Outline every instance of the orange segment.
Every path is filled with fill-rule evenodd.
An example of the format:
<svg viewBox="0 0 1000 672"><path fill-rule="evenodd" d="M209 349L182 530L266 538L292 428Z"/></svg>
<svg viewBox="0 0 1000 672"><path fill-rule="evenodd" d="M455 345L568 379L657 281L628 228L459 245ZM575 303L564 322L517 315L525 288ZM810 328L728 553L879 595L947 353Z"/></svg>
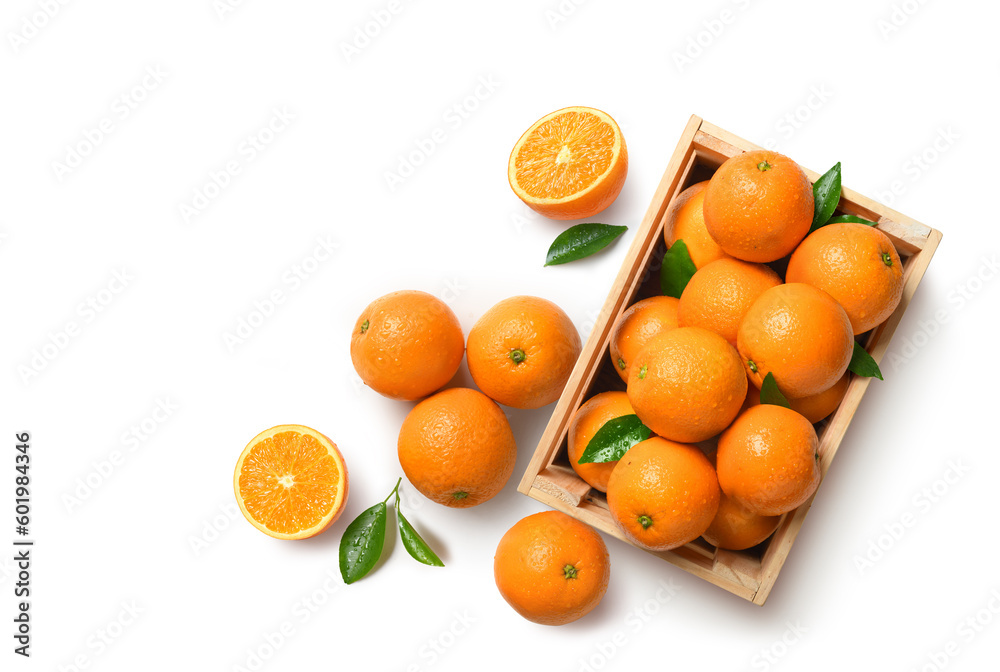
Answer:
<svg viewBox="0 0 1000 672"><path fill-rule="evenodd" d="M246 446L237 463L234 478L234 489L240 509L249 522L266 534L279 539L304 539L320 533L337 519L345 507L348 491L348 479L346 465L336 445L321 433L302 425L280 425L260 433Z"/></svg>
<svg viewBox="0 0 1000 672"><path fill-rule="evenodd" d="M568 107L547 115L533 124L516 143L509 160L508 177L512 189L528 206L545 216L557 219L573 219L589 217L608 207L619 194L627 173L627 150L619 127L611 117L602 111L586 107Z"/></svg>

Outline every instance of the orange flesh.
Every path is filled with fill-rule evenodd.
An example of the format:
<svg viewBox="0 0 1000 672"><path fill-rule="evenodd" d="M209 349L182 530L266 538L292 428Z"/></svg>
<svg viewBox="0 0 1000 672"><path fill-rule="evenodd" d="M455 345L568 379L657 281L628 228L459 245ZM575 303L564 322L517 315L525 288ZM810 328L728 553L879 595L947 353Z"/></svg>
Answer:
<svg viewBox="0 0 1000 672"><path fill-rule="evenodd" d="M559 199L570 196L586 189L608 170L614 156L615 130L596 115L583 112L567 112L545 122L535 129L522 145L515 160L516 179L519 186L532 198Z"/></svg>
<svg viewBox="0 0 1000 672"><path fill-rule="evenodd" d="M335 506L343 479L340 468L325 446L314 437L287 430L265 439L254 446L244 460L239 478L239 490L247 511L256 521L270 530L284 534L292 534L315 527Z"/></svg>

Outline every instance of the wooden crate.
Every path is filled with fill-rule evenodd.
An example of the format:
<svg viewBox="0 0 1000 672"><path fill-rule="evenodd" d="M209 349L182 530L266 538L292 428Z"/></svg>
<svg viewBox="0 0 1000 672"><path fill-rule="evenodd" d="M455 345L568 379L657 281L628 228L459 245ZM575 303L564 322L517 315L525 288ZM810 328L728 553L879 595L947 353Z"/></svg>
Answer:
<svg viewBox="0 0 1000 672"><path fill-rule="evenodd" d="M608 352L611 329L622 312L635 301L659 293L659 270L665 247L663 240L664 214L674 198L689 185L709 178L716 168L729 157L758 147L694 116L684 130L597 321L519 485L519 491L627 542L611 518L604 494L590 488L569 466L566 445L569 424L578 407L593 395L609 389L624 390L624 384L614 370ZM785 515L773 537L751 550L736 552L717 549L701 539L671 551L654 553L665 560L758 605L765 603L813 500ZM900 305L887 321L864 337L867 350L879 362L941 239L941 233L857 193L844 188L837 213L857 215L877 222L878 227L890 237L903 260L905 285ZM839 410L818 425L822 474L826 472L871 379L854 376ZM819 173L805 171L811 181L818 179Z"/></svg>

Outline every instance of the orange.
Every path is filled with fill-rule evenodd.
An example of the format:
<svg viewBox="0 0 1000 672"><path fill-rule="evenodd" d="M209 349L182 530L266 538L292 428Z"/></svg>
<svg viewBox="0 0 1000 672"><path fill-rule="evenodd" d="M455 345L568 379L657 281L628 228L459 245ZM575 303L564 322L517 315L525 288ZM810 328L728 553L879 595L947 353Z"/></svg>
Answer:
<svg viewBox="0 0 1000 672"><path fill-rule="evenodd" d="M714 260L730 258L709 234L705 224L703 209L704 195L709 182L705 181L694 184L683 191L672 201L664 216L664 239L668 248L674 245L677 240L683 240L693 263L698 270Z"/></svg>
<svg viewBox="0 0 1000 672"><path fill-rule="evenodd" d="M777 260L791 253L808 232L814 216L814 199L811 183L798 165L790 159L773 151L757 150L734 156L723 163L710 180L704 199L704 217L708 232L723 250L731 256L748 261L763 263Z"/></svg>
<svg viewBox="0 0 1000 672"><path fill-rule="evenodd" d="M578 461L590 441L601 427L610 420L620 417L634 414L626 393L619 391L607 391L596 395L581 405L574 415L569 427L567 440L569 461L576 473L592 487L606 493L608 480L617 462L579 464Z"/></svg>
<svg viewBox="0 0 1000 672"><path fill-rule="evenodd" d="M819 422L829 416L838 408L846 393L850 380L850 373L846 372L833 386L817 394L805 397L790 399L789 402L791 409L801 414L814 424ZM751 384L748 391L747 401L744 408L760 404L760 391Z"/></svg>
<svg viewBox="0 0 1000 672"><path fill-rule="evenodd" d="M698 448L657 437L653 437L632 447L626 452L613 472L608 485L607 502L615 522L630 541L646 549L660 551L672 549L694 540L705 532L715 516L719 504L720 490L715 471L707 458Z"/></svg>
<svg viewBox="0 0 1000 672"><path fill-rule="evenodd" d="M724 493L751 512L766 516L776 516L792 510L805 503L813 495L821 479L818 450L819 442L812 424L801 414L780 406L765 404L747 409L722 435L719 441L716 460L719 483Z"/></svg>
<svg viewBox="0 0 1000 672"><path fill-rule="evenodd" d="M347 468L337 446L330 439L313 429L300 425L279 425L260 433L249 442L239 457L234 474L234 488L237 502L243 514L252 525L269 536L280 539L305 539L319 534L339 518L346 504L349 487Z"/></svg>
<svg viewBox="0 0 1000 672"><path fill-rule="evenodd" d="M806 283L825 291L841 304L850 319L855 335L863 333L879 325L889 317L900 303L903 290L903 268L898 254L888 236L877 228L858 223L828 224L809 235L792 254L786 273L786 281Z"/></svg>
<svg viewBox="0 0 1000 672"><path fill-rule="evenodd" d="M610 344L610 355L616 370L623 381L628 382L629 364L649 340L663 332L678 327L678 299L666 296L654 296L637 302L626 309L616 323L612 332Z"/></svg>
<svg viewBox="0 0 1000 672"><path fill-rule="evenodd" d="M405 418L400 430L397 444L399 461L407 478L419 492L433 501L455 508L466 508L486 502L500 492L512 474L516 458L516 443L506 416L497 404L478 391L465 388L450 388L442 391L418 403Z"/></svg>
<svg viewBox="0 0 1000 672"><path fill-rule="evenodd" d="M781 518L780 516L764 516L751 512L724 493L721 496L717 513L709 527L702 535L705 540L716 547L731 550L743 550L755 546L771 536L777 528Z"/></svg>
<svg viewBox="0 0 1000 672"><path fill-rule="evenodd" d="M731 423L738 413L746 396L747 381L739 355L734 348L719 335L704 329L693 327L682 327L665 332L649 342L636 358L632 366L627 388L629 401L642 422L656 434L675 441L698 442L716 435Z"/></svg>
<svg viewBox="0 0 1000 672"><path fill-rule="evenodd" d="M609 206L620 193L627 174L628 158L625 142L617 123L606 113L590 107L567 107L548 114L537 121L521 136L511 152L508 168L508 177L511 188L524 203L544 216L560 220L584 218L597 214Z"/></svg>
<svg viewBox="0 0 1000 672"><path fill-rule="evenodd" d="M766 290L781 284L779 276L768 266L732 259L721 259L704 266L693 275L681 295L678 307L678 322L680 326L692 326L705 328L718 334L735 346L740 322L752 303Z"/></svg>
<svg viewBox="0 0 1000 672"><path fill-rule="evenodd" d="M765 291L751 306L745 315L738 332L737 345L751 383L759 389L767 373L773 373L778 387L787 398L794 398L815 395L833 386L845 373L852 357L854 341L850 322L843 308L826 292L805 284L795 283L780 285Z"/></svg>
<svg viewBox="0 0 1000 672"><path fill-rule="evenodd" d="M464 353L464 338L460 324L455 314L444 302L425 292L409 290L394 292L378 298L366 307L356 321L351 340L351 356L356 372L367 385L380 394L393 399L414 400L427 396L444 386L456 373Z"/></svg>
<svg viewBox="0 0 1000 672"><path fill-rule="evenodd" d="M563 310L549 300L528 296L516 296L501 301L485 313L470 330L467 348L467 360L471 375L477 386L488 396L498 402L515 408L528 409L541 407L558 399L581 352L580 337L573 323Z"/></svg>
<svg viewBox="0 0 1000 672"><path fill-rule="evenodd" d="M528 516L519 521L504 534L497 547L494 560L494 577L501 596L526 620L545 625L561 625L578 620L597 606L606 592L610 576L609 556L604 541L594 529L561 512L547 511Z"/></svg>

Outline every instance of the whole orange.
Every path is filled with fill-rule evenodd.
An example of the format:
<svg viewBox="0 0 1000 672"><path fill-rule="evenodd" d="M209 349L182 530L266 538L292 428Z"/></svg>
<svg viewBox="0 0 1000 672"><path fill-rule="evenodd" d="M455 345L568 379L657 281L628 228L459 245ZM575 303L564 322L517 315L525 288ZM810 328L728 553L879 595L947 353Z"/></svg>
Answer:
<svg viewBox="0 0 1000 672"><path fill-rule="evenodd" d="M627 308L616 322L611 335L610 346L610 355L616 371L627 384L630 369L629 365L638 353L653 337L678 326L678 298L665 296L654 296L637 302Z"/></svg>
<svg viewBox="0 0 1000 672"><path fill-rule="evenodd" d="M819 422L829 416L838 408L846 393L850 380L850 372L846 372L833 386L817 394L788 400L792 410L801 414L814 424ZM748 390L747 402L744 408L760 404L760 391L751 384Z"/></svg>
<svg viewBox="0 0 1000 672"><path fill-rule="evenodd" d="M394 292L378 298L366 307L356 321L352 335L350 351L354 368L365 384L384 396L395 399L414 400L427 396L444 386L456 373L464 352L464 338L460 324L455 314L444 302L425 292L408 290Z"/></svg>
<svg viewBox="0 0 1000 672"><path fill-rule="evenodd" d="M812 424L801 414L781 406L765 404L750 408L740 415L720 437L716 458L719 483L724 493L751 512L766 516L776 516L792 510L803 504L813 495L821 479L818 450L819 442Z"/></svg>
<svg viewBox="0 0 1000 672"><path fill-rule="evenodd" d="M715 241L708 232L704 221L703 207L705 192L709 182L704 181L695 184L682 191L672 202L664 216L664 239L668 248L673 246L679 239L684 241L691 259L698 270L714 260L731 258Z"/></svg>
<svg viewBox="0 0 1000 672"><path fill-rule="evenodd" d="M764 516L749 511L733 499L722 493L715 518L701 537L716 547L731 550L743 550L755 546L771 536L777 528L781 520L781 516Z"/></svg>
<svg viewBox="0 0 1000 672"><path fill-rule="evenodd" d="M660 551L672 549L694 540L706 530L715 516L719 504L720 490L715 471L707 458L698 448L657 437L653 437L630 448L621 459L612 474L608 485L607 498L609 509L616 523L629 540L646 549Z"/></svg>
<svg viewBox="0 0 1000 672"><path fill-rule="evenodd" d="M497 547L494 560L494 576L500 594L520 615L530 621L545 625L561 625L578 620L597 606L605 594L610 577L609 555L603 539L594 529L561 512L547 511L528 516L519 521L504 534Z"/></svg>
<svg viewBox="0 0 1000 672"><path fill-rule="evenodd" d="M450 388L442 391L422 401L413 408L402 423L398 439L398 455L400 464L406 476L416 489L431 500L451 507L464 508L481 504L498 494L512 474L516 459L516 443L507 418L497 404L478 391L464 388Z"/></svg>
<svg viewBox="0 0 1000 672"><path fill-rule="evenodd" d="M498 402L515 408L528 409L541 407L558 399L580 354L581 342L576 327L564 311L551 301L531 296L515 296L501 301L488 310L470 330L467 347L467 359L470 372L477 386L487 395Z"/></svg>
<svg viewBox="0 0 1000 672"><path fill-rule="evenodd" d="M729 425L739 412L746 395L747 381L739 355L733 347L718 334L696 327L681 327L666 332L649 342L636 358L631 369L627 389L629 401L642 422L656 434L675 441L698 442L716 435Z"/></svg>
<svg viewBox="0 0 1000 672"><path fill-rule="evenodd" d="M705 224L710 235L728 255L748 261L763 263L777 260L791 253L807 234L814 216L814 198L811 183L798 165L787 157L772 151L756 150L737 155L724 162L712 177L705 194L704 209Z"/></svg>
<svg viewBox="0 0 1000 672"><path fill-rule="evenodd" d="M508 179L512 190L529 207L547 217L563 220L590 217L607 208L620 193L628 172L628 157L627 148L619 126L609 115L597 109L577 106L560 109L541 118L525 131L515 145L509 158Z"/></svg>
<svg viewBox="0 0 1000 672"><path fill-rule="evenodd" d="M591 440L601 427L610 420L620 417L635 414L625 392L617 391L605 391L594 396L581 405L574 415L569 427L567 440L568 456L571 465L575 472L592 487L606 493L608 480L617 462L593 463L579 464L579 460Z"/></svg>
<svg viewBox="0 0 1000 672"><path fill-rule="evenodd" d="M829 294L810 285L792 282L768 289L750 306L739 327L737 345L751 383L759 389L768 373L772 373L781 392L788 398L804 397L817 394L831 387L843 376L852 358L854 341L850 322L844 310Z"/></svg>
<svg viewBox="0 0 1000 672"><path fill-rule="evenodd" d="M720 259L703 267L692 276L680 297L677 313L679 326L701 327L719 334L735 347L740 322L752 303L766 290L781 284L779 276L769 266L732 259Z"/></svg>
<svg viewBox="0 0 1000 672"><path fill-rule="evenodd" d="M883 323L901 302L903 288L903 269L898 253L888 236L877 228L858 223L840 223L826 225L809 235L791 255L786 274L787 281L812 285L829 293L845 310L851 322L854 335L863 333Z"/></svg>

